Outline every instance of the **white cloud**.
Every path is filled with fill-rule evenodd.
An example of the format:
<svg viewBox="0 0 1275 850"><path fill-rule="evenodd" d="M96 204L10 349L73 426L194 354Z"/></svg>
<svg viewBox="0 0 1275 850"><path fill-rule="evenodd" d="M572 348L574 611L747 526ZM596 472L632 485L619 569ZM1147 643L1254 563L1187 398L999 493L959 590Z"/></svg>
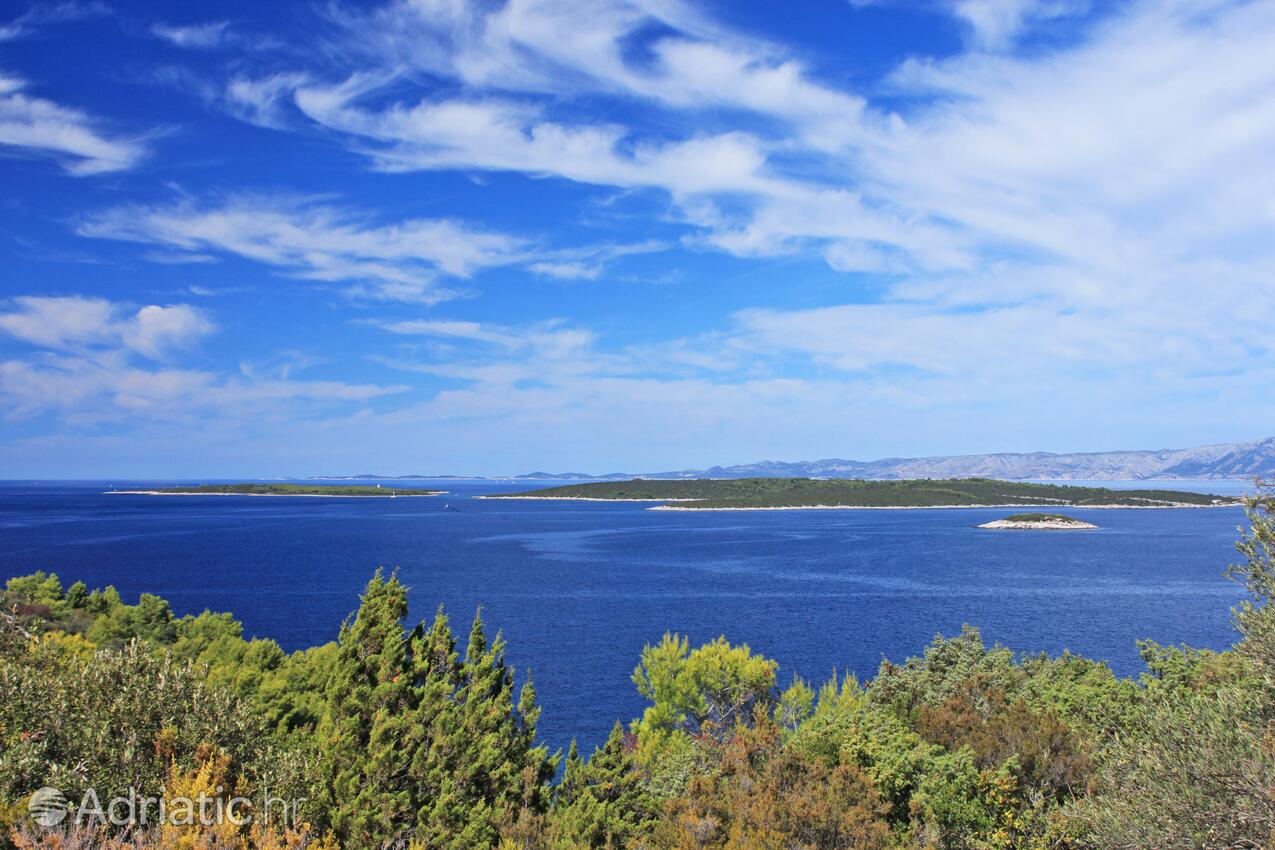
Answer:
<svg viewBox="0 0 1275 850"><path fill-rule="evenodd" d="M361 86L348 82L337 86L299 88L295 94L296 104L304 115L323 126L379 144L366 150L383 170L396 171L450 168L471 168L559 176L579 182L626 187L657 187L680 193L711 191L744 191L764 185L756 172L764 159L755 142L741 133L689 139L679 143L642 145L628 152L620 149L627 136L622 127L596 124L566 125L544 119L540 109L524 103L496 99L427 101L377 111L356 106L356 98L365 93Z"/></svg>
<svg viewBox="0 0 1275 850"><path fill-rule="evenodd" d="M271 128L283 128L287 126L286 118L288 106L296 89L308 84L309 78L303 73L280 73L260 78L237 76L231 79L225 88L224 101L227 110L236 117L249 123Z"/></svg>
<svg viewBox="0 0 1275 850"><path fill-rule="evenodd" d="M553 2L516 0L490 11L468 3L390 3L350 37L384 60L338 84L267 78L270 105L288 101L315 124L350 136L352 146L386 170L471 169L510 171L628 189L652 188L668 193L699 243L746 257L817 251L836 269L899 273L970 270L1009 251L1082 254L1087 265L1118 242L1127 246L1181 210L1269 216L1269 150L1275 147L1272 71L1263 51L1275 32L1269 5L1144 2L1102 19L1075 45L1025 56L968 54L941 64L908 63L895 78L895 87L918 99L905 116L871 110L859 95L820 84L784 48L735 36L679 3L598 2L584 27ZM678 112L687 127L701 128L700 111L746 108L772 122L651 136L634 127L598 122L570 99L578 94L639 96ZM1027 26L1083 12L1087 4L1065 0L957 0L950 8L974 26L982 44L1003 43ZM402 90L402 66L453 77L463 88L458 96L386 101L388 82ZM568 262L540 267L587 278L591 270ZM635 39L647 50L643 61L625 54ZM644 36L654 21L666 27L664 35ZM1191 237L1184 217L1173 227Z"/></svg>
<svg viewBox="0 0 1275 850"><path fill-rule="evenodd" d="M546 120L541 109L525 103L494 99L429 101L374 110L357 106L356 99L366 93L361 79L334 86L300 88L295 94L296 105L304 115L323 126L372 143L361 148L382 170L397 171L473 168L560 177L586 184L666 191L679 206L686 221L705 230L704 243L744 256L791 253L805 243L827 247L839 256L866 255L865 242L883 242L914 250L923 264L963 264L965 258L950 237L925 221L907 221L881 204L867 204L857 192L815 185L775 173L769 162L769 145L751 134L734 131L670 141L634 140L623 127L587 123L572 125ZM742 216L726 214L715 199L745 200L750 212ZM566 268L566 272L588 277L588 268ZM542 265L540 270L552 273L553 265Z"/></svg>
<svg viewBox="0 0 1275 850"><path fill-rule="evenodd" d="M148 262L163 265L203 265L217 263L217 258L204 254L164 251L148 251L141 255Z"/></svg>
<svg viewBox="0 0 1275 850"><path fill-rule="evenodd" d="M402 354L373 358L378 362L396 369L461 381L472 385L475 393L490 402L490 396L507 392L513 397L523 393L528 383L543 387L554 387L564 382L593 379L612 374L629 374L634 370L624 357L604 354L596 350L597 337L589 330L570 326L557 319L524 327L454 320L409 320L379 323L381 328L395 335L427 338L432 344L421 350L419 346L408 346Z"/></svg>
<svg viewBox="0 0 1275 850"><path fill-rule="evenodd" d="M976 46L986 49L1000 49L1010 46L1018 35L1030 27L1088 11L1089 0L951 0L952 12L968 26Z"/></svg>
<svg viewBox="0 0 1275 850"><path fill-rule="evenodd" d="M1275 298L1263 296L1248 300L1249 318L1239 324L1232 319L1242 305L1206 295L1193 297L1184 293L1179 300L1160 308L1150 307L1131 314L1116 304L1095 303L1082 310L1052 301L977 309L937 307L926 303L860 304L802 310L749 310L738 314L738 344L763 353L801 352L820 364L849 373L869 373L879 369L902 366L936 375L975 381L995 379L1017 384L1043 382L1060 388L1079 375L1094 382L1138 374L1182 375L1207 374L1270 347L1264 326L1275 318Z"/></svg>
<svg viewBox="0 0 1275 850"><path fill-rule="evenodd" d="M579 9L540 0L516 0L493 10L474 4L390 3L372 16L345 16L351 43L364 51L371 64L340 82L328 83L296 73L234 79L226 91L231 110L256 123L280 127L295 113L320 127L349 136L351 146L384 171L477 169L559 177L585 184L666 191L705 244L746 256L791 253L813 247L844 268L881 254L880 242L916 250L923 265L964 262L963 253L927 222L905 218L886 203L867 203L850 188L853 169L838 160L868 141L881 118L868 115L863 97L816 82L802 63L780 47L730 33L682 3L598 2L588 11L589 26L579 26ZM571 95L631 96L680 115L671 125L686 132L655 135L573 114ZM404 68L453 77L463 87L457 96L386 100L386 93L402 91ZM788 175L779 163L793 155L826 157L823 183ZM598 274L588 263L541 261L538 273L587 279ZM896 257L871 261L871 269L904 264ZM762 117L743 132L739 112ZM820 232L799 232L800 222L818 222ZM645 61L632 58L636 42L650 54Z"/></svg>
<svg viewBox="0 0 1275 850"><path fill-rule="evenodd" d="M1110 446L1110 424L1122 422L1150 441L1172 443L1209 426L1211 405L1225 405L1235 434L1259 433L1275 408L1265 399L1239 404L1253 376L1234 373L1229 364L1264 333L1265 321L1255 320L1239 334L1216 324L1216 314L1202 313L1190 333L1181 333L1171 307L1147 316L1131 330L1116 311L1071 316L1061 323L1051 305L985 311L975 323L960 308L938 313L925 304L868 304L809 310L757 310L741 312L728 332L617 349L589 330L564 323L517 326L454 320L383 322L382 329L410 340L377 363L457 382L420 401L345 424L400 447L425 430L448 447L438 460L472 455L485 471L511 471L527 464L601 469L658 469L679 463L826 456L872 457L929 446L936 451L1029 450L1051 445L1089 447Z"/></svg>
<svg viewBox="0 0 1275 850"><path fill-rule="evenodd" d="M97 129L97 121L81 111L22 93L27 83L12 77L0 77L0 144L23 153L54 157L71 174L81 176L124 170L135 166L147 153L141 140L110 136Z"/></svg>
<svg viewBox="0 0 1275 850"><path fill-rule="evenodd" d="M107 16L111 14L109 7L102 2L74 2L70 0L62 0L62 2L33 3L19 16L0 26L0 41L22 37L41 27L91 18Z"/></svg>
<svg viewBox="0 0 1275 850"><path fill-rule="evenodd" d="M544 276L562 280L594 280L601 276L602 270L599 266L575 261L562 262L554 261L534 262L528 267L532 272Z"/></svg>
<svg viewBox="0 0 1275 850"><path fill-rule="evenodd" d="M21 296L9 300L6 311L0 313L0 331L23 341L43 348L64 351L81 351L100 346L122 347L152 359L162 359L173 351L186 348L215 329L213 323L199 310L188 305L148 305L134 312L104 299L75 296Z"/></svg>
<svg viewBox="0 0 1275 850"><path fill-rule="evenodd" d="M534 273L546 277L562 280L596 280L602 276L610 263L622 257L664 251L670 248L669 244L656 240L648 240L640 243L620 244L604 244L589 246L585 248L564 250L547 254L545 259L530 263L527 268Z"/></svg>
<svg viewBox="0 0 1275 850"><path fill-rule="evenodd" d="M206 49L214 48L225 44L230 34L228 21L215 21L188 25L177 25L158 23L152 24L151 33L155 36L181 48Z"/></svg>
<svg viewBox="0 0 1275 850"><path fill-rule="evenodd" d="M439 277L466 278L480 269L522 262L529 248L527 241L502 234L478 230L449 219L413 219L381 226L350 210L312 199L287 199L237 195L218 205L201 206L188 201L167 205L118 207L87 219L78 227L82 235L152 244L198 256L208 252L229 253L270 265L297 277L352 284L362 294L386 299L431 302L452 296Z"/></svg>
<svg viewBox="0 0 1275 850"><path fill-rule="evenodd" d="M868 171L897 202L958 222L984 240L1023 245L1059 255L1111 260L1121 251L1110 243L1161 241L1168 226L1199 246L1226 232L1247 234L1270 221L1261 199L1274 184L1267 167L1275 136L1275 67L1266 59L1265 46L1275 34L1275 10L1260 4L1240 5L1206 17L1149 4L1137 13L1104 25L1087 44L1042 59L968 58L930 67L911 65L900 78L902 84L938 95L938 102L878 141L867 158Z"/></svg>
<svg viewBox="0 0 1275 850"><path fill-rule="evenodd" d="M115 307L105 300L74 297L48 297L24 296L13 299L11 311L0 313L0 330L21 340L48 348L63 348L70 344L99 341L110 336L110 330L115 324Z"/></svg>
<svg viewBox="0 0 1275 850"><path fill-rule="evenodd" d="M74 428L144 417L145 426L160 420L189 422L208 415L215 418L302 416L321 408L359 403L405 390L401 385L382 386L244 375L226 375L169 365L173 358L216 329L204 312L188 305L149 305L138 309L101 299L78 296L22 296L6 301L0 311L0 331L36 349L23 356L0 361L0 404L9 418L21 419L52 413ZM139 364L138 356L163 363L159 366Z"/></svg>
<svg viewBox="0 0 1275 850"><path fill-rule="evenodd" d="M776 46L728 30L682 0L594 0L585 6L553 0L516 0L497 6L466 2L442 3L401 0L369 14L336 12L336 16L352 35L350 43L381 63L455 77L471 88L572 95L585 91L635 96L659 105L680 109L733 109L754 112L792 122L814 144L840 145L855 126L864 103L861 98L812 81L803 65ZM644 60L631 56L637 44L650 51Z"/></svg>
<svg viewBox="0 0 1275 850"><path fill-rule="evenodd" d="M140 420L144 428L162 422L192 422L202 417L213 417L220 421L285 417L300 420L320 411L356 404L406 390L402 385L378 386L307 380L254 380L197 370L139 368L119 358L56 357L0 361L0 397L10 418L26 418L46 414L56 414L72 427L91 427L111 422Z"/></svg>
<svg viewBox="0 0 1275 850"><path fill-rule="evenodd" d="M477 322L450 320L403 320L399 321L377 323L379 327L394 334L474 341L499 345L506 348L519 347L520 339L518 335Z"/></svg>
<svg viewBox="0 0 1275 850"><path fill-rule="evenodd" d="M164 307L155 305L150 305L140 309L132 321L125 326L122 341L127 348L152 358L159 359L168 351L185 346L192 340L211 332L213 325L198 309L185 305Z"/></svg>
<svg viewBox="0 0 1275 850"><path fill-rule="evenodd" d="M534 173L564 159L551 173L583 182L659 187L681 202L687 222L705 229L700 242L746 257L814 247L836 268L900 274L883 292L888 304L742 314L737 344L771 357L799 351L824 366L851 373L906 368L935 374L1057 381L1106 369L1199 387L1214 382L1219 360L1245 370L1271 353L1267 329L1275 318L1271 197L1275 197L1275 73L1266 48L1275 36L1275 8L1261 4L1184 5L1147 2L1102 23L1076 46L1029 56L970 55L936 65L910 64L895 79L906 93L927 98L909 116L867 122L840 166L859 177L853 188L822 187L782 173L775 164L776 149L756 136L737 134L662 143L638 153L627 128L540 122L541 112L522 103L427 104L382 112L351 111L342 95L309 114L322 123L392 144L390 156L402 167L522 168ZM999 36L985 19L984 45L1001 44L1030 22L1078 11L1077 4L964 5L968 16L1008 14ZM747 214L730 216L712 198L731 191L755 198ZM536 149L550 140L588 140L572 158ZM726 143L678 168L670 166L686 152ZM444 120L452 107L482 120ZM837 159L823 173L836 182ZM499 138L493 152L481 140Z"/></svg>
<svg viewBox="0 0 1275 850"><path fill-rule="evenodd" d="M523 265L536 274L562 279L597 279L611 262L630 255L666 250L668 244L655 240L626 244L600 243L571 248L545 248L530 239L477 229L451 219L411 219L390 224L375 224L369 217L320 199L238 194L218 204L200 205L188 200L166 205L118 207L84 219L78 228L81 235L159 245L165 250L143 254L145 259L162 264L205 263L216 261L215 252L232 254L270 265L297 277L348 284L347 293L375 298L430 303L457 296L445 279L465 279L482 270L498 266Z"/></svg>

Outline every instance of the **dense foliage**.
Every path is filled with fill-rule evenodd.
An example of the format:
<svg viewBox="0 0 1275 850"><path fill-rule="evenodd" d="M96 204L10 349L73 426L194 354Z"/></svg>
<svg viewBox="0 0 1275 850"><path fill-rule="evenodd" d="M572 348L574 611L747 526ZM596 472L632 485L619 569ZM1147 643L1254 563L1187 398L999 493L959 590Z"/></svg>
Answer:
<svg viewBox="0 0 1275 850"><path fill-rule="evenodd" d="M1114 848L1270 848L1275 843L1275 493L1264 491L1247 503L1251 525L1238 544L1243 560L1231 570L1252 597L1234 612L1240 641L1225 653L1143 643L1147 672L1137 680L1118 679L1104 664L1073 655L1018 657L968 628L900 664L885 662L870 683L839 677L816 688L796 678L782 687L777 663L721 638L699 647L670 634L644 649L632 678L649 707L627 727L619 724L587 759L574 747L561 759L536 743L537 708L529 681L519 691L502 642L476 616L462 650L442 610L429 622L407 624L407 590L394 576L374 575L336 643L288 655L271 641L244 639L240 625L224 613L175 618L165 601L148 594L129 606L110 587L100 592L41 573L8 581L0 624L0 811L9 841L22 850L141 847L282 850L390 847L525 850L828 848L1110 850ZM39 827L27 815L27 799L42 784L76 797L91 785L101 792L245 794L267 787L303 802L293 823L156 826L129 834L102 826Z"/></svg>
<svg viewBox="0 0 1275 850"><path fill-rule="evenodd" d="M1115 490L1104 488L1029 483L980 478L952 479L917 479L886 481L794 478L751 478L747 479L637 480L580 484L547 488L503 497L562 498L677 502L673 507L706 508L750 508L820 506L871 507L929 507L942 506L1019 505L1044 507L1206 505L1232 503L1231 499L1205 494L1166 490Z"/></svg>

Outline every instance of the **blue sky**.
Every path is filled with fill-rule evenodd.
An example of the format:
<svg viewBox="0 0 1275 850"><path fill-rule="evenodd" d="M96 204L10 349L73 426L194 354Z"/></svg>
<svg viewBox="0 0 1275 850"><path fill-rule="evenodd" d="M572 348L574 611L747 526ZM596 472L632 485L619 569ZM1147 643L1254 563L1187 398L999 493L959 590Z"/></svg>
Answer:
<svg viewBox="0 0 1275 850"><path fill-rule="evenodd" d="M370 472L507 474L533 470L646 471L758 460L1183 446L1275 434L1275 271L1275 2L1112 2L1065 0L861 0L797 3L654 0L407 0L307 3L0 3L0 477L287 475Z"/></svg>

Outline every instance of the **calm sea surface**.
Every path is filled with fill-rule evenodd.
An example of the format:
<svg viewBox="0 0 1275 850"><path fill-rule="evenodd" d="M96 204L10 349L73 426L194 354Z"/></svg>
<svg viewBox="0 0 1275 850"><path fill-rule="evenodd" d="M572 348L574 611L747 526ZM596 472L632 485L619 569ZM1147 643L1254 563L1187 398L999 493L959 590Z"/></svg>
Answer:
<svg viewBox="0 0 1275 850"><path fill-rule="evenodd" d="M964 622L979 625L986 638L1022 651L1072 651L1107 660L1122 675L1140 672L1135 643L1139 638L1222 649L1234 640L1228 612L1241 590L1223 577L1243 515L1239 508L1188 510L1067 510L1102 527L1094 532L989 532L973 526L1013 511L984 509L652 513L630 503L475 501L471 496L528 487L497 482L438 482L451 493L437 498L357 499L104 496L106 484L134 487L165 482L109 482L0 482L0 572L4 578L41 569L94 586L114 584L129 602L144 591L163 595L181 615L207 609L233 611L251 635L274 638L289 650L331 640L376 566L396 567L411 589L412 617L427 618L441 601L461 634L479 605L491 627L504 630L513 664L533 672L543 711L540 731L555 748L575 737L588 746L603 739L613 720L636 717L643 705L628 679L644 644L676 630L699 643L722 634L780 661L783 680L795 673L820 681L836 670L870 677L884 656L897 661L921 651L935 633L955 634ZM1245 490L1243 482L1188 482L1182 488L1229 494Z"/></svg>

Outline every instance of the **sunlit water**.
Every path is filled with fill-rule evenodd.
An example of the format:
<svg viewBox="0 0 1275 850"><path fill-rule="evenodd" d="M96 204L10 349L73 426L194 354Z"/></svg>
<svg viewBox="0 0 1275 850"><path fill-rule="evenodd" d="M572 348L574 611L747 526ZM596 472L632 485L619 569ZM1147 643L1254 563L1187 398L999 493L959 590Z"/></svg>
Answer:
<svg viewBox="0 0 1275 850"><path fill-rule="evenodd" d="M613 720L634 718L643 706L629 680L642 646L673 630L700 642L722 634L780 661L781 675L823 679L837 669L871 677L883 657L899 660L922 650L935 633L955 634L964 622L980 625L986 638L1022 651L1072 651L1107 660L1122 675L1138 673L1137 638L1223 649L1235 638L1228 615L1241 590L1223 577L1243 515L1239 508L1184 510L1066 510L1102 527L1096 531L992 532L974 526L1013 511L982 509L731 512L650 512L635 504L474 500L472 496L528 486L505 483L448 481L449 495L433 498L358 499L104 496L105 482L0 483L0 571L6 577L42 569L95 586L114 584L130 602L143 590L163 595L181 615L208 609L233 611L251 635L273 637L289 650L331 640L376 566L395 568L411 588L412 617L428 617L441 601L463 635L478 605L491 626L504 630L513 664L533 672L543 711L541 731L555 748L574 736L589 746L604 737ZM1229 494L1244 491L1244 482L1182 482L1182 488Z"/></svg>

